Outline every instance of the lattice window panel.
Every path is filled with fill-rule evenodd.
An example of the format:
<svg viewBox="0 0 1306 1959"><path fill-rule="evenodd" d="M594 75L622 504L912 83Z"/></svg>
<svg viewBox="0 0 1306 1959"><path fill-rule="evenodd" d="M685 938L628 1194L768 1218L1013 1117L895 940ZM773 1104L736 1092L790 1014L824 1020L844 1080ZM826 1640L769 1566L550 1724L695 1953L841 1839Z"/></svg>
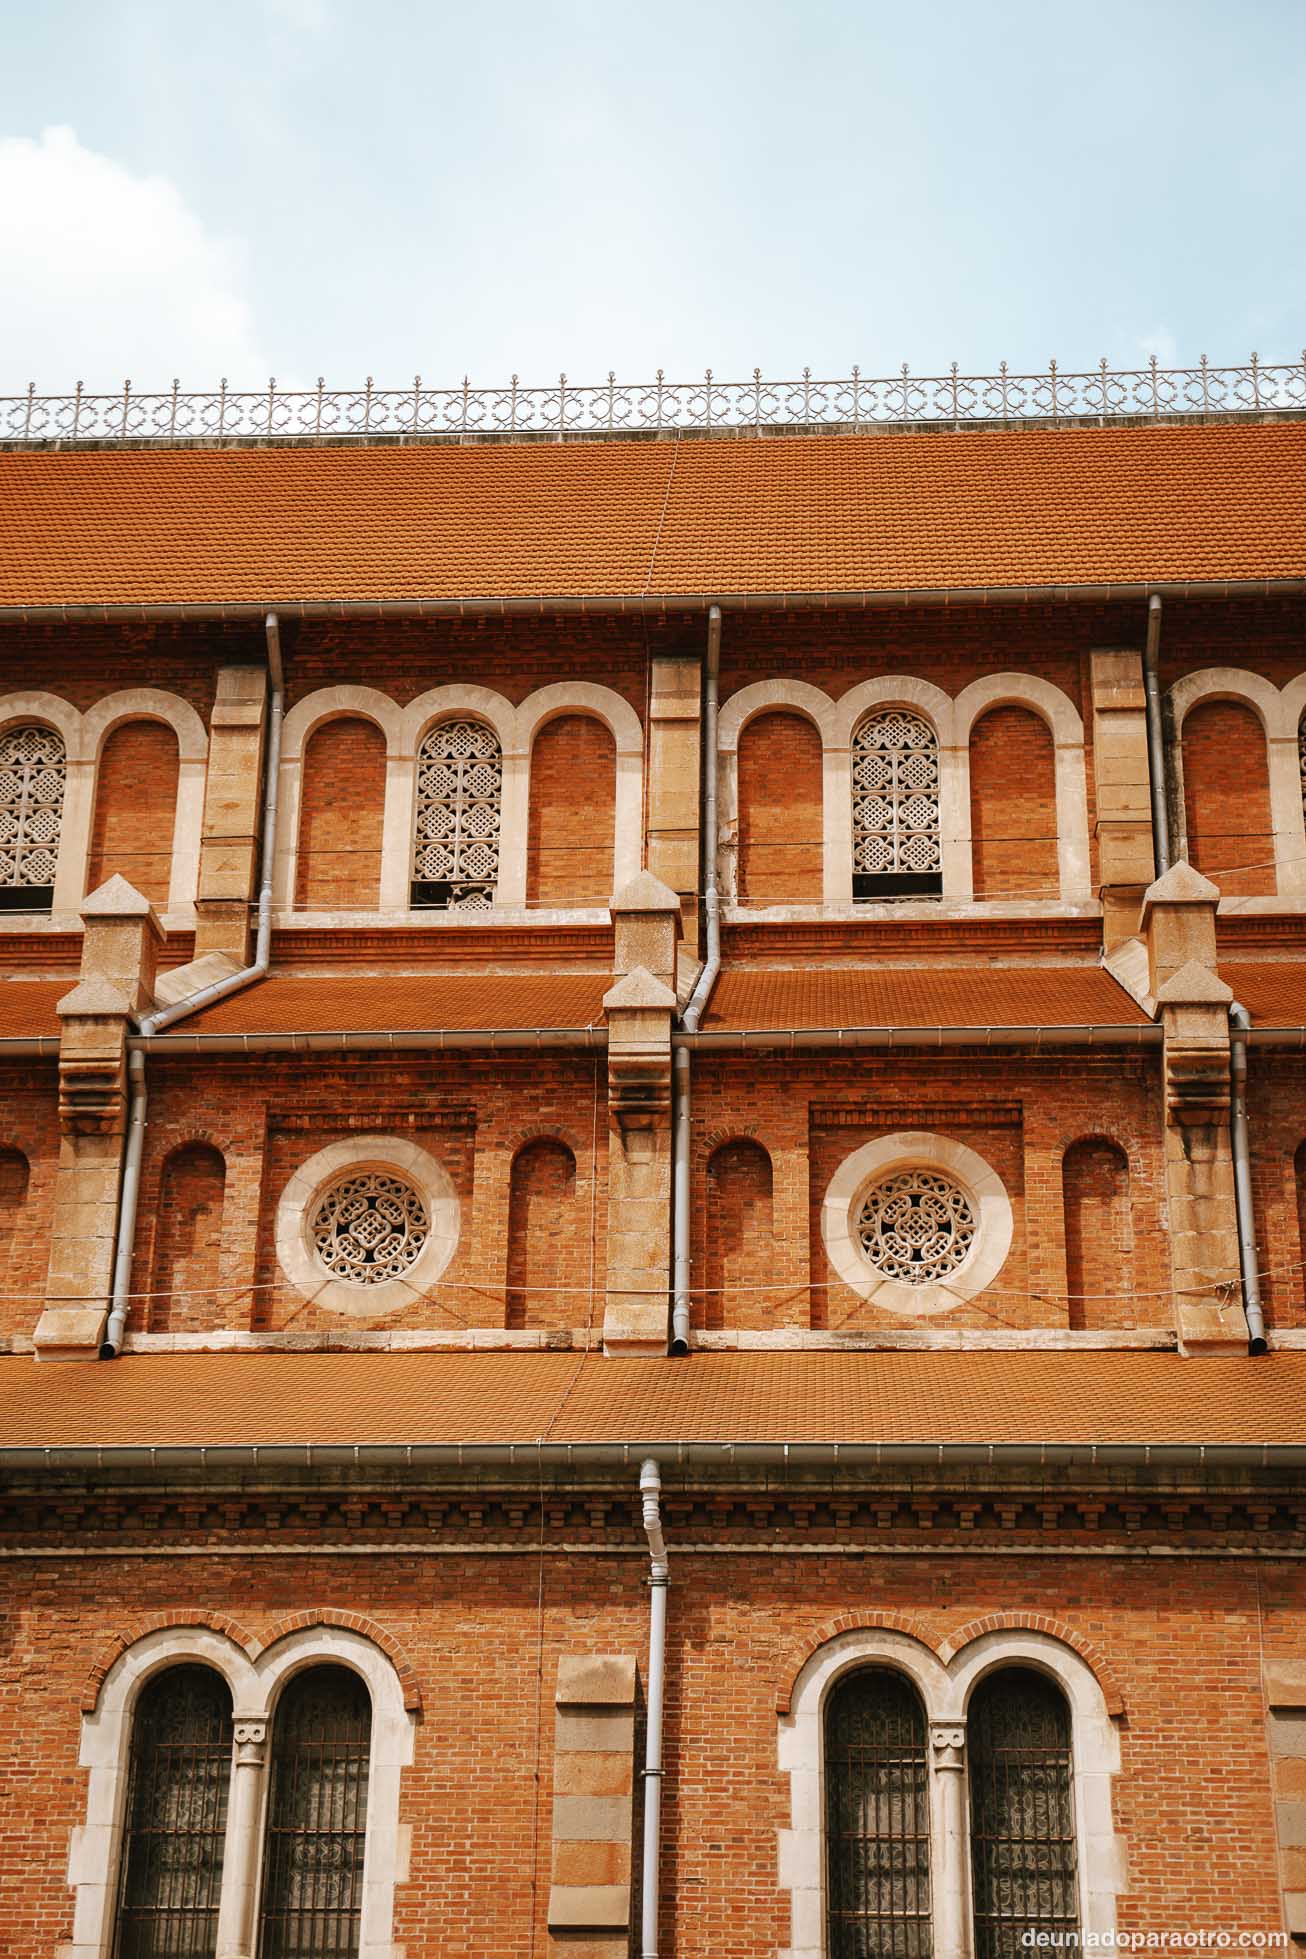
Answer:
<svg viewBox="0 0 1306 1959"><path fill-rule="evenodd" d="M1299 764L1301 780L1301 790L1304 810L1306 807L1306 716L1299 724L1298 740L1299 750Z"/></svg>
<svg viewBox="0 0 1306 1959"><path fill-rule="evenodd" d="M311 1668L293 1679L280 1700L274 1726L261 1910L260 1959L354 1959L360 1943L371 1720L370 1696L360 1678L344 1666L327 1665Z"/></svg>
<svg viewBox="0 0 1306 1959"><path fill-rule="evenodd" d="M852 748L853 873L858 896L881 896L868 881L884 880L887 895L911 896L938 891L942 868L940 823L938 742L934 730L922 717L896 708L867 717L855 731ZM895 894L890 887L895 880L907 886Z"/></svg>
<svg viewBox="0 0 1306 1959"><path fill-rule="evenodd" d="M493 730L480 721L459 720L440 723L423 739L417 763L417 797L412 876L413 906L446 906L453 909L479 911L492 907L499 869L503 769L502 752Z"/></svg>
<svg viewBox="0 0 1306 1959"><path fill-rule="evenodd" d="M1059 1944L1069 1946L1078 1927L1076 1856L1071 1777L1070 1714L1062 1694L1044 1676L1028 1668L1008 1668L987 1678L973 1696L968 1724L971 1841L976 1959L1002 1959L1025 1950L1039 1933L1060 1934Z"/></svg>
<svg viewBox="0 0 1306 1959"><path fill-rule="evenodd" d="M0 890L50 888L54 885L66 782L66 759L63 740L53 728L31 725L9 729L0 736Z"/></svg>
<svg viewBox="0 0 1306 1959"><path fill-rule="evenodd" d="M902 1675L886 1667L861 1669L842 1682L831 1697L826 1718L826 1836L829 1955L837 1959L928 1959L932 1949L928 1779L924 1712L916 1693Z"/></svg>
<svg viewBox="0 0 1306 1959"><path fill-rule="evenodd" d="M318 1258L333 1278L364 1287L403 1277L417 1259L430 1234L430 1219L425 1201L409 1183L390 1171L366 1171L340 1179L320 1200L312 1222L312 1237Z"/></svg>
<svg viewBox="0 0 1306 1959"><path fill-rule="evenodd" d="M971 1200L960 1187L938 1172L914 1169L895 1174L874 1185L864 1196L856 1219L856 1233L865 1259L881 1277L919 1287L944 1281L964 1263L975 1241L976 1219Z"/></svg>

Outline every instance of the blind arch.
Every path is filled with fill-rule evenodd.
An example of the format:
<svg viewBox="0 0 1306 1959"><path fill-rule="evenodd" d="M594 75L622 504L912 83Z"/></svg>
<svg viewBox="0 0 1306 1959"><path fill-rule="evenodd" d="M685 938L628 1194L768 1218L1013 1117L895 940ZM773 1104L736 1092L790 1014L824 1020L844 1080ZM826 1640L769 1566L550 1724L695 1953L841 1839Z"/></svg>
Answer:
<svg viewBox="0 0 1306 1959"><path fill-rule="evenodd" d="M826 1869L829 1959L871 1959L871 1954L893 1959L928 1959L932 1949L928 1770L925 1713L919 1696L905 1676L889 1666L862 1667L844 1677L831 1693L825 1714Z"/></svg>
<svg viewBox="0 0 1306 1959"><path fill-rule="evenodd" d="M976 1959L1003 1959L1022 1949L1023 1934L1072 1933L1078 1930L1077 1867L1072 1787L1071 1716L1065 1696L1052 1680L1032 1667L1004 1667L984 1678L971 1699L968 1722L971 1854Z"/></svg>

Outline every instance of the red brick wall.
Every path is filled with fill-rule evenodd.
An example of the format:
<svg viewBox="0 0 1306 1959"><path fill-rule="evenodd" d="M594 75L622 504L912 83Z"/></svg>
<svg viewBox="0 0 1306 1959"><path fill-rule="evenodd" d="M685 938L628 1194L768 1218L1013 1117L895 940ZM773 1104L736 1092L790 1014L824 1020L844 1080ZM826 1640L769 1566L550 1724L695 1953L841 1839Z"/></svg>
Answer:
<svg viewBox="0 0 1306 1959"><path fill-rule="evenodd" d="M576 1158L564 1142L553 1138L536 1138L517 1152L511 1170L509 1203L506 1325L515 1328L583 1327L591 1318L591 1302L584 1289L589 1284L589 1214L579 1205Z"/></svg>
<svg viewBox="0 0 1306 1959"><path fill-rule="evenodd" d="M703 1273L704 1294L696 1301L698 1323L705 1327L759 1330L791 1323L785 1299L768 1290L776 1274L773 1235L773 1177L770 1156L760 1144L745 1137L721 1143L712 1153L705 1168L706 1198L705 1239L697 1269Z"/></svg>
<svg viewBox="0 0 1306 1959"><path fill-rule="evenodd" d="M1059 894L1054 745L1048 725L1034 712L1011 705L990 710L974 725L970 742L972 860L975 899L1056 898Z"/></svg>
<svg viewBox="0 0 1306 1959"><path fill-rule="evenodd" d="M740 737L738 755L739 840L738 891L740 902L759 904L788 903L820 904L823 893L823 817L822 750L819 732L804 715L780 711L761 714L747 724Z"/></svg>
<svg viewBox="0 0 1306 1959"><path fill-rule="evenodd" d="M536 735L531 756L527 862L527 903L533 905L606 904L612 894L616 777L616 747L609 728L593 717L565 714L545 724Z"/></svg>
<svg viewBox="0 0 1306 1959"><path fill-rule="evenodd" d="M379 903L381 848L384 805L386 759L384 734L374 723L355 716L329 721L315 731L305 749L295 899L296 908L308 910L373 910Z"/></svg>
<svg viewBox="0 0 1306 1959"><path fill-rule="evenodd" d="M94 813L86 890L90 894L114 874L121 874L162 913L167 903L176 810L179 764L177 736L171 727L158 722L137 719L114 728L102 747L97 775Z"/></svg>
<svg viewBox="0 0 1306 1959"><path fill-rule="evenodd" d="M195 1141L174 1151L164 1165L157 1211L153 1213L154 1253L147 1321L151 1331L188 1331L210 1327L226 1302L220 1294L223 1204L226 1171L221 1154L210 1145Z"/></svg>
<svg viewBox="0 0 1306 1959"><path fill-rule="evenodd" d="M49 1260L54 1178L58 1164L59 1144L56 1107L57 1085L54 1064L19 1066L0 1066L0 1253L0 1347L16 1336L31 1336L42 1310Z"/></svg>
<svg viewBox="0 0 1306 1959"><path fill-rule="evenodd" d="M1139 1325L1139 1306L1134 1297L1134 1238L1128 1160L1117 1144L1095 1136L1076 1143L1067 1150L1062 1164L1069 1319L1071 1328L1100 1329Z"/></svg>
<svg viewBox="0 0 1306 1959"><path fill-rule="evenodd" d="M1293 1052L1250 1049L1248 1057L1248 1098L1254 1218L1263 1306L1268 1327L1279 1330L1306 1327L1306 1184L1306 1062Z"/></svg>
<svg viewBox="0 0 1306 1959"><path fill-rule="evenodd" d="M1270 815L1266 740L1261 721L1251 709L1237 702L1216 700L1200 704L1185 717L1182 733L1185 814L1190 862L1228 895L1272 894L1276 888L1274 866L1274 838Z"/></svg>

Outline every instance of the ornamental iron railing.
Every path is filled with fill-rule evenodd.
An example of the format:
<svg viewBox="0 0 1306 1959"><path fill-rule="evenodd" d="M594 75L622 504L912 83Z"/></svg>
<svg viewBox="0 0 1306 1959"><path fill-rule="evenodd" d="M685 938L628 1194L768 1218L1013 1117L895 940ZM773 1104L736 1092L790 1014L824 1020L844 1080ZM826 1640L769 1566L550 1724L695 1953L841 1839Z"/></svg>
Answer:
<svg viewBox="0 0 1306 1959"><path fill-rule="evenodd" d="M371 378L356 388L279 388L275 379L259 390L183 391L178 380L166 392L137 391L129 381L117 393L89 393L80 382L69 394L41 395L33 382L23 394L0 397L0 442L146 442L413 437L464 439L522 436L588 436L761 430L862 430L879 426L1053 424L1306 413L1306 351L1296 363L1264 364L1254 352L1244 365L1162 367L1154 356L1142 369L1114 369L1104 360L1088 371L1063 371L1054 360L1044 372L1015 373L1004 362L994 375L962 375L955 363L945 375L917 376L905 366L893 377L864 376L857 366L844 378L820 378L807 368L798 380L767 380L758 369L746 381L721 381L710 369L697 381L670 381L660 369L652 382L576 384L563 375L549 386L472 387L432 388L418 376L405 388L378 388Z"/></svg>

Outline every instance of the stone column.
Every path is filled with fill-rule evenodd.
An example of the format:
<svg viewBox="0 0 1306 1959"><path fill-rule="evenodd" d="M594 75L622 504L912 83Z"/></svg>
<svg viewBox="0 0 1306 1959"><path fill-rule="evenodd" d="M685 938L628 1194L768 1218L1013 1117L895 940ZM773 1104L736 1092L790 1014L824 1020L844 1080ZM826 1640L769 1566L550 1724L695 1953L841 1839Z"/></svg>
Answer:
<svg viewBox="0 0 1306 1959"><path fill-rule="evenodd" d="M675 893L681 905L685 931L691 953L696 943L700 880L700 792L701 680L697 657L656 656L651 663L646 859L649 870ZM702 857L714 846L714 840L703 840Z"/></svg>
<svg viewBox="0 0 1306 1959"><path fill-rule="evenodd" d="M35 1349L39 1359L95 1358L105 1331L111 1289L121 1161L127 1109L126 1044L132 1014L153 1004L157 950L164 934L151 905L117 874L86 900L81 913L85 925L80 983L58 1003L61 1031L59 1074L60 1157L55 1182L46 1304L35 1331Z"/></svg>
<svg viewBox="0 0 1306 1959"><path fill-rule="evenodd" d="M932 1806L936 1835L935 1853L932 1859L935 1959L964 1959L966 1911L959 1875L967 1869L965 1722L935 1719L930 1722L930 1756L934 1795Z"/></svg>
<svg viewBox="0 0 1306 1959"><path fill-rule="evenodd" d="M1143 894L1154 878L1149 771L1142 655L1135 651L1103 651L1091 653L1092 729L1096 811L1095 830L1098 866L1098 886L1103 908L1105 950L1137 933Z"/></svg>
<svg viewBox="0 0 1306 1959"><path fill-rule="evenodd" d="M551 1883L548 1912L550 1954L589 1959L627 1959L631 1927L636 1663L633 1658L618 1656L562 1655L557 1674Z"/></svg>
<svg viewBox="0 0 1306 1959"><path fill-rule="evenodd" d="M255 1947L255 1907L260 1858L268 1729L264 1717L234 1718L234 1748L224 1852L223 1880L217 1932L217 1959L252 1959Z"/></svg>
<svg viewBox="0 0 1306 1959"><path fill-rule="evenodd" d="M196 908L195 959L215 952L228 955L238 967L247 964L250 949L249 918L259 867L262 794L261 778L267 677L263 667L235 666L219 669L211 720Z"/></svg>
<svg viewBox="0 0 1306 1959"><path fill-rule="evenodd" d="M609 1354L660 1354L666 1352L669 1313L672 1158L670 1037L677 1002L672 983L681 915L675 894L647 871L631 882L613 901L616 984L603 1000L608 1023L608 1103L613 1142L609 1152L607 1258L604 1345Z"/></svg>

